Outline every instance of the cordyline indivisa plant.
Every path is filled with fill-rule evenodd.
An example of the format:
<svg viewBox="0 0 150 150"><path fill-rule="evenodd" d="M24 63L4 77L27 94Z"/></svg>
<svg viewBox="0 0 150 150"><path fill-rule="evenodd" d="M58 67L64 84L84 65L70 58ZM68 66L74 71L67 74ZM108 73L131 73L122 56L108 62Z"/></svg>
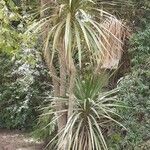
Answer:
<svg viewBox="0 0 150 150"><path fill-rule="evenodd" d="M92 0L41 0L40 20L34 23L30 26L28 31L32 31L35 32L40 31L41 36L43 43L43 54L51 75L53 87L53 95L56 99L54 100L55 104L53 105L57 119L58 133L62 132L62 130L68 126L68 131L70 127L68 124L71 122L72 115L74 114L74 107L76 104L76 97L74 93L75 82L77 74L79 67L82 71L82 66L83 64L82 59L84 55L89 56L90 63L93 63L96 69L95 70L101 66L106 55L111 55L110 50L112 50L113 48L107 48L112 46L108 38L110 34L112 40L117 41L121 46L122 44L120 38L115 36L109 31L108 27L109 26L105 27L106 22L111 23L112 20L121 25L121 22L117 20L114 16L108 13L102 9L97 8L96 2ZM93 142L99 139L94 139L98 135L96 135L91 138L92 147L84 146L84 149L90 149L94 150L95 145L100 149L101 144L104 149L108 149L102 135L100 135L102 143L99 144ZM63 141L58 148L60 149L64 149L66 150L71 149L72 145L65 144L67 142L65 139L64 146L62 145ZM91 104L90 97L86 100L84 105L87 106L86 104ZM60 142L66 134L64 133L59 139ZM114 50L119 45L114 44ZM79 149L75 147L78 145L74 145L74 149ZM68 100L63 101L63 98L68 99ZM95 130L99 130L97 125ZM79 147L83 150L82 146ZM87 142L84 143L86 146ZM97 133L101 133L100 131ZM90 135L91 133L87 133Z"/></svg>

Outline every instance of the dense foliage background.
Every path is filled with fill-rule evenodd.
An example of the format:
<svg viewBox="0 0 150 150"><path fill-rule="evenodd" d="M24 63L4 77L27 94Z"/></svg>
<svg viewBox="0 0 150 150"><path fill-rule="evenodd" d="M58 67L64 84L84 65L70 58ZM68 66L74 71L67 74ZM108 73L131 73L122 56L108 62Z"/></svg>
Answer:
<svg viewBox="0 0 150 150"><path fill-rule="evenodd" d="M111 138L114 144L114 150L119 149L117 150L124 149L133 149L142 150L140 149L148 150L150 147L149 141L150 135L149 136L150 128L150 116L149 118L150 110L150 77L150 69L149 71L150 65L150 45L148 41L150 37L150 30L149 26L143 30L133 35L131 39L130 38L131 48L129 49L131 56L132 54L132 68L131 73L127 74L126 76L121 78L117 86L121 89L120 90L118 97L122 101L126 104L129 108L119 110L121 115L123 118L123 124L127 127L127 131L124 131L124 135L121 134L123 133L117 133L117 129L114 131L116 132L111 135ZM119 145L117 144L120 143Z"/></svg>
<svg viewBox="0 0 150 150"><path fill-rule="evenodd" d="M13 128L17 128L19 129L33 127L33 126L37 121L37 115L39 114L37 110L38 106L41 105L44 100L45 97L50 94L51 88L50 79L49 81L49 76L45 67L45 66L42 61L38 58L36 64L30 63L28 61L24 61L28 59L26 58L25 60L19 59L13 58L14 60L8 56L9 55L3 53L0 57L1 57L1 68L0 72L1 76L0 84L1 82L0 93L1 93L0 98L1 105L0 106L1 107L0 112L0 126L2 127ZM31 59L34 55L34 60L36 56L33 51L31 56L31 54L29 54ZM20 54L24 59L24 57L25 52L24 54Z"/></svg>
<svg viewBox="0 0 150 150"><path fill-rule="evenodd" d="M1 86L0 87L0 127L6 128L25 129L31 129L37 122L37 116L39 115L37 107L41 105L45 98L44 97L48 95L51 91L51 86L49 76L39 48L33 46L34 40L33 35L26 35L22 33L26 30L26 28L28 21L27 19L25 23L26 16L25 19L22 14L22 9L20 9L11 1L0 1L0 16L2 24L1 23L0 38L1 36L0 43L0 73L1 77L0 82ZM19 7L21 3L17 3ZM25 16L28 14L24 14Z"/></svg>
<svg viewBox="0 0 150 150"><path fill-rule="evenodd" d="M51 118L43 116L38 120L39 115L41 113L38 108L45 105L45 100L51 96L52 87L51 82L51 78L49 77L49 73L41 54L40 40L33 34L29 35L24 34L28 25L32 22L31 9L35 8L38 3L35 1L29 1L24 4L17 0L12 3L12 1L6 1L2 0L0 3L0 19L1 23L0 28L0 127L14 129L25 129L34 130L34 134L39 138L46 138L55 132L56 128L52 128L48 126L42 130L46 123L47 125ZM106 140L111 150L150 150L150 89L150 41L149 43L150 35L150 4L149 0L126 0L128 1L121 0L107 1L103 2L98 0L97 4L123 20L129 28L132 35L125 45L125 51L128 51L131 63L130 72L125 74L121 77L117 74L115 74L118 81L115 85L120 91L117 97L126 107L118 108L117 111L121 116L120 122L126 127L126 130L120 127L119 129L113 123L106 135L108 140ZM83 71L85 72L89 72L88 68ZM21 7L26 5L26 10ZM37 39L38 44L34 44Z"/></svg>

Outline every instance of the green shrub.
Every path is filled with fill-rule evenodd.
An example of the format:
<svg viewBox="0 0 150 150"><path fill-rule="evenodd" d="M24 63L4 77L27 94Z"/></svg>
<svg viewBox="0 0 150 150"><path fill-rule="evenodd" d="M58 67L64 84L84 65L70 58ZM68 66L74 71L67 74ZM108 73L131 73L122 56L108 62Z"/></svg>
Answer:
<svg viewBox="0 0 150 150"><path fill-rule="evenodd" d="M37 117L39 114L37 110L37 107L43 103L44 97L50 94L51 89L51 85L49 79L48 81L49 75L48 77L47 71L44 66L40 60L35 64L37 65L29 64L20 58L18 59L13 60L15 61L10 60L13 59L6 54L1 53L0 58L0 64L1 68L0 72L1 76L0 83L1 83L0 90L0 127L7 128L24 129L22 128L28 129L33 127L37 122ZM30 57L31 59L31 54Z"/></svg>
<svg viewBox="0 0 150 150"><path fill-rule="evenodd" d="M135 71L135 69L148 70L150 66L150 41L149 43L150 35L150 24L148 24L146 29L143 31L141 31L136 34L135 33L131 39L131 47L130 52L132 56L132 66Z"/></svg>
<svg viewBox="0 0 150 150"><path fill-rule="evenodd" d="M149 150L150 148L149 142L150 138L150 83L150 69L149 71L150 65L150 41L149 43L150 35L150 28L149 26L143 31L141 31L133 36L131 40L131 46L130 53L132 56L132 72L126 76L122 78L119 82L118 87L120 87L120 92L118 96L120 100L124 102L127 106L131 107L127 109L120 109L119 112L123 118L122 124L128 129L126 130L124 135L123 135L115 129L113 130L115 131L110 134L110 147L114 150L125 150L123 149L132 150Z"/></svg>

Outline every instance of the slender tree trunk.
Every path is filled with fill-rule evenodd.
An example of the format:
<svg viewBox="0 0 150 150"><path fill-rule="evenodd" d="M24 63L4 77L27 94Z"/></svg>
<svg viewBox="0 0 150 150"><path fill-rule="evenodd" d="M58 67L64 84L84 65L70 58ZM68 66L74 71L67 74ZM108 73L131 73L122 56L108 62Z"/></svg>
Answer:
<svg viewBox="0 0 150 150"><path fill-rule="evenodd" d="M51 65L51 59L50 50L46 50L46 54L44 54L44 57L47 65L52 77L52 80L54 88L54 96L57 97L58 97L60 93L59 88L59 76L58 78L57 73L53 64L53 62ZM44 11L42 11L45 7L50 7L50 5L52 1L53 0L41 0L41 14L40 13L41 19L45 17L46 15ZM43 31L42 38L43 41L44 43L47 37L47 35L49 28L49 24L47 24L49 23L45 24L43 28L44 28L44 33Z"/></svg>
<svg viewBox="0 0 150 150"><path fill-rule="evenodd" d="M63 39L62 42L60 46L59 53L59 57L60 73L60 97L65 98L66 96L67 79L67 70L65 58L65 52L63 43ZM67 112L64 112L62 116L61 123L62 121L62 126L60 130L66 125L67 121ZM60 110L64 110L67 109L66 106L66 102L64 102L63 99L60 103L61 107Z"/></svg>
<svg viewBox="0 0 150 150"><path fill-rule="evenodd" d="M68 109L68 118L72 115L73 111L75 96L74 98L74 94L73 90L74 92L75 80L76 74L76 70L73 59L71 59L70 71L70 75L69 90L69 94Z"/></svg>
<svg viewBox="0 0 150 150"><path fill-rule="evenodd" d="M46 54L44 54L44 57L52 78L53 87L54 93L54 97L65 97L66 95L66 78L67 76L66 71L65 56L63 50L63 44L60 48L59 56L60 70L60 77L58 77L57 72L53 64L52 62L51 64L51 58L50 49L46 50ZM66 113L62 113L60 112L55 114L58 115L55 117L58 117L57 124L58 122L58 132L65 126L67 121L67 117ZM44 17L47 15L47 12L42 11L44 8L49 7L50 7L53 0L41 0L41 14L40 14L42 19ZM56 105L55 108L56 112L61 111L66 109L65 107L65 103L61 100L57 100L55 104ZM44 31L42 35L43 42L44 42L47 36L47 34L49 29L49 25L48 23L43 27L44 29Z"/></svg>

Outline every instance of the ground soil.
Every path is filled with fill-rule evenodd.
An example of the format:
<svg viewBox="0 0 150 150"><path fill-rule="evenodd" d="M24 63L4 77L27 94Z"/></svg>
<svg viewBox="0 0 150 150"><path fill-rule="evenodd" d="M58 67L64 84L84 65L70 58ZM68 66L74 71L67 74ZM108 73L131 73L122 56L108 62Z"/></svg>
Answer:
<svg viewBox="0 0 150 150"><path fill-rule="evenodd" d="M28 134L23 133L19 131L12 131L4 130L0 129L0 150L41 150L43 149L43 145L42 142L37 141L32 138L29 138Z"/></svg>

